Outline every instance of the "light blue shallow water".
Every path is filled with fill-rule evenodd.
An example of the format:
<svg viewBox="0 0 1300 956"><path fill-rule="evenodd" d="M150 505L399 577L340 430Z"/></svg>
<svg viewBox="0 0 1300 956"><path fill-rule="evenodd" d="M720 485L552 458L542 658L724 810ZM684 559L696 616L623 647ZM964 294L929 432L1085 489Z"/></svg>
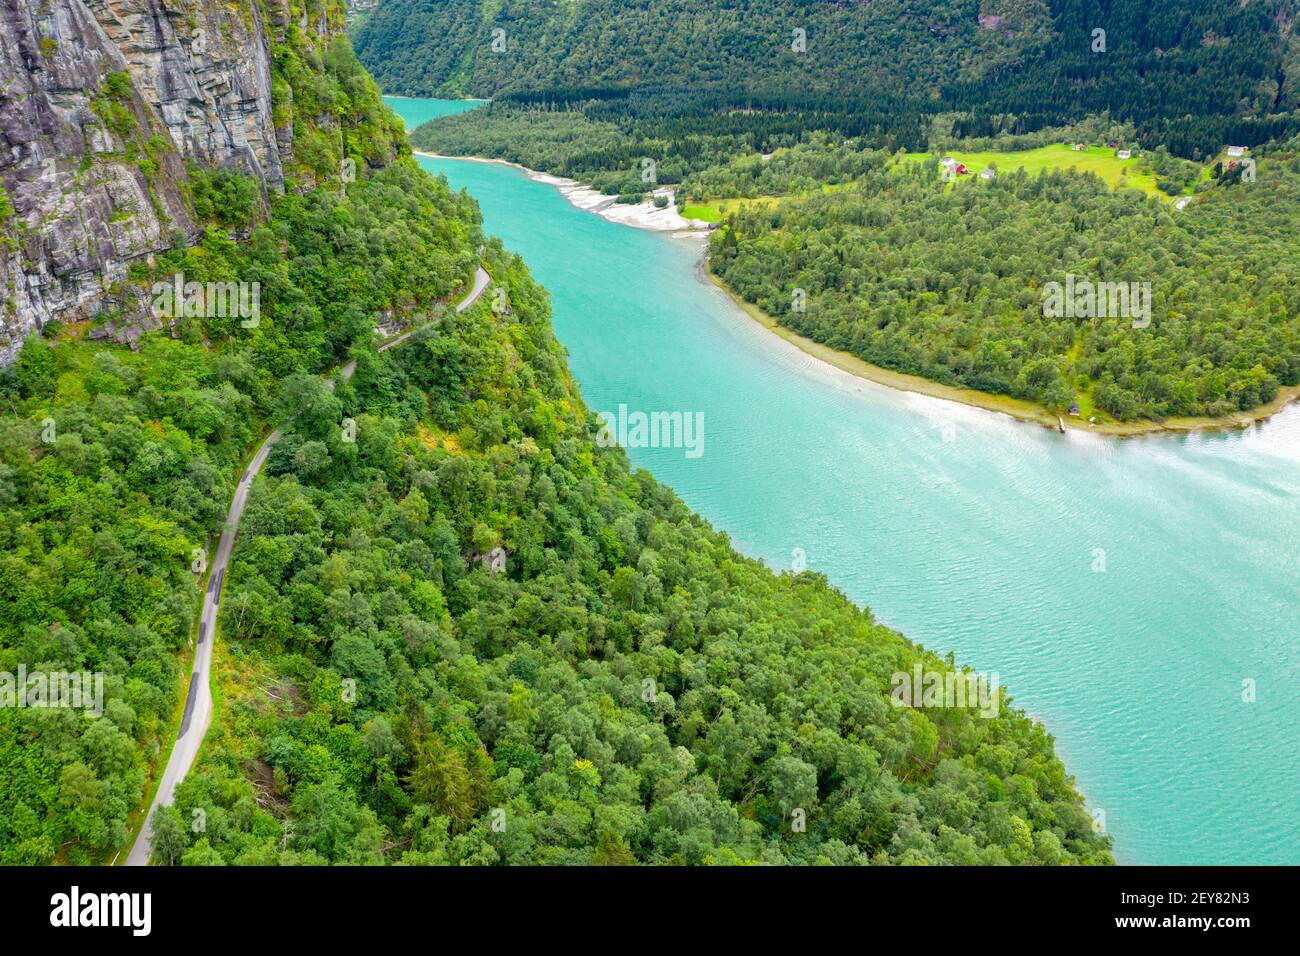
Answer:
<svg viewBox="0 0 1300 956"><path fill-rule="evenodd" d="M1102 810L1121 863L1300 863L1300 407L1241 433L1118 440L1051 431L979 410L871 385L819 363L750 321L699 273L700 243L615 225L570 206L556 190L504 165L425 159L421 164L475 195L489 230L520 254L552 295L555 328L590 407L704 412L704 455L688 460L681 449L631 449L630 454L752 555L788 568L794 549L886 624L981 671L996 672L1021 706L1044 722L1092 807ZM1246 678L1256 682L1256 703L1241 700Z"/></svg>
<svg viewBox="0 0 1300 956"><path fill-rule="evenodd" d="M400 115L410 130L421 124L436 118L463 113L484 105L485 100L445 100L399 97L383 97L383 102Z"/></svg>

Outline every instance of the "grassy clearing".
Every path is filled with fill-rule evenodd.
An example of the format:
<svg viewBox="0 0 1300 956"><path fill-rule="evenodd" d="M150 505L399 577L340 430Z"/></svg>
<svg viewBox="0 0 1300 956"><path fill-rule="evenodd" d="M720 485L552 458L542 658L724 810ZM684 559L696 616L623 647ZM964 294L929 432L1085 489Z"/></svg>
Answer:
<svg viewBox="0 0 1300 956"><path fill-rule="evenodd" d="M1135 157L1125 160L1119 159L1112 148L1091 146L1079 151L1066 144L1056 144L1023 151L947 152L943 154L967 165L974 177L992 162L1000 173L1012 173L1021 167L1032 177L1045 170L1073 168L1080 172L1094 173L1113 188L1135 188L1148 195L1167 200L1172 198L1157 188L1154 177L1138 170L1139 159ZM907 153L907 161L923 162L936 154L924 153Z"/></svg>
<svg viewBox="0 0 1300 956"><path fill-rule="evenodd" d="M732 198L685 204L681 210L682 217L709 222L722 222L731 214L745 208L756 205L764 205L780 202L783 197Z"/></svg>
<svg viewBox="0 0 1300 956"><path fill-rule="evenodd" d="M697 203L686 203L681 210L681 214L686 218L718 223L722 222L731 214L752 206L779 204L793 199L804 198L817 192L828 193L856 187L858 183L828 183L821 186L820 190L777 196L739 197L720 199L713 199Z"/></svg>

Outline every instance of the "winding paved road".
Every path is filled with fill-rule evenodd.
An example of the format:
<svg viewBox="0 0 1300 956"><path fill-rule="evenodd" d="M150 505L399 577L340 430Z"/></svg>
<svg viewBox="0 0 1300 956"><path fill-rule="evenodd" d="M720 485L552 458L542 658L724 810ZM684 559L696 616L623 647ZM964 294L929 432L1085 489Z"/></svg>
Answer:
<svg viewBox="0 0 1300 956"><path fill-rule="evenodd" d="M192 767L211 720L213 709L210 682L213 637L224 578L253 481L263 465L272 447L281 436L281 430L276 428L261 444L238 483L210 570L207 589L203 596L198 638L185 706L177 737L156 794L149 808L146 822L127 856L126 865L147 865L152 843L152 817L158 807L172 804L176 788ZM490 281L490 276L482 266L477 269L470 292L455 306L457 312L462 312L478 300ZM414 328L379 345L380 352L408 340ZM354 374L356 362L352 361L341 368L341 375L346 382Z"/></svg>

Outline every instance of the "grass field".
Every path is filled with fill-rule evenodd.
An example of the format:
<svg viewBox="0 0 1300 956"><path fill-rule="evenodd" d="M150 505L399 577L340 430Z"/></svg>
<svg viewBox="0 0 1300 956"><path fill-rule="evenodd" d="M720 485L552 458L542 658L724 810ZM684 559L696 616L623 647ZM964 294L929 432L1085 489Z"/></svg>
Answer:
<svg viewBox="0 0 1300 956"><path fill-rule="evenodd" d="M1172 198L1157 188L1154 177L1138 170L1139 158L1118 159L1113 149L1093 145L1077 152L1065 144L1056 144L1025 151L950 152L942 154L968 166L973 177L993 162L999 173L1012 173L1023 167L1028 175L1033 176L1044 170L1074 168L1080 172L1093 172L1113 188L1124 186L1138 189L1148 195L1166 199ZM906 158L910 161L923 162L935 154L929 153L909 153Z"/></svg>
<svg viewBox="0 0 1300 956"><path fill-rule="evenodd" d="M748 206L778 202L780 197L755 197L751 198L734 198L708 201L700 203L688 203L681 208L681 213L685 218L713 222L722 222L730 214Z"/></svg>
<svg viewBox="0 0 1300 956"><path fill-rule="evenodd" d="M723 199L716 199L698 203L688 203L680 210L683 217L711 222L723 222L729 214L750 206L775 204L815 194L815 190L787 196L736 197ZM820 193L829 193L848 188L855 188L857 183L822 184Z"/></svg>

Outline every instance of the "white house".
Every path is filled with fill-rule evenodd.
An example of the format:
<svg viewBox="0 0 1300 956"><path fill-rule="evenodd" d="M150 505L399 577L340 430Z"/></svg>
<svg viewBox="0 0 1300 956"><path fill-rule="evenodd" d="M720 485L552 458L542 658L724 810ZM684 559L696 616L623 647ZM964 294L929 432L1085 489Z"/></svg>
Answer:
<svg viewBox="0 0 1300 956"><path fill-rule="evenodd" d="M1249 148L1241 146L1227 146L1227 156L1231 158L1237 158L1242 157L1245 153L1249 152Z"/></svg>
<svg viewBox="0 0 1300 956"><path fill-rule="evenodd" d="M1131 158L1132 154L1130 150L1125 149L1121 149L1116 152L1117 158L1121 160L1127 160Z"/></svg>

